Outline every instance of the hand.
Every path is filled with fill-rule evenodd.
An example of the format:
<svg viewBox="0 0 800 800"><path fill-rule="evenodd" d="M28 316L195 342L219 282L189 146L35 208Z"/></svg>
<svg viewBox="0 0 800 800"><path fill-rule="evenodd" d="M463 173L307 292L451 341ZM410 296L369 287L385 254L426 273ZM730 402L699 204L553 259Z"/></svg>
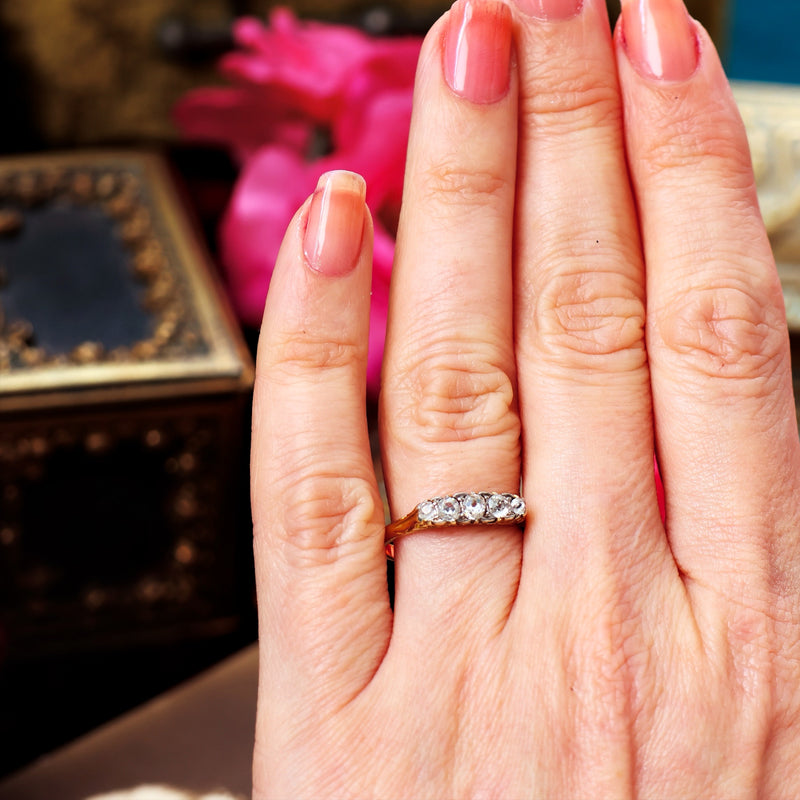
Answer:
<svg viewBox="0 0 800 800"><path fill-rule="evenodd" d="M253 503L261 646L261 676L254 770L255 798L367 798L792 798L800 796L800 459L782 295L758 209L745 134L712 43L677 0L623 0L623 19L612 41L603 0L460 0L428 35L421 58L393 283L380 412L383 461L393 520L429 497L467 490L519 491L520 479L529 510L526 528L467 528L411 534L397 542L395 607L390 606L383 549L384 517L369 451L364 388L372 227L358 176L331 173L290 225L264 315L254 412ZM659 514L653 466L655 451L666 488L666 523Z"/></svg>

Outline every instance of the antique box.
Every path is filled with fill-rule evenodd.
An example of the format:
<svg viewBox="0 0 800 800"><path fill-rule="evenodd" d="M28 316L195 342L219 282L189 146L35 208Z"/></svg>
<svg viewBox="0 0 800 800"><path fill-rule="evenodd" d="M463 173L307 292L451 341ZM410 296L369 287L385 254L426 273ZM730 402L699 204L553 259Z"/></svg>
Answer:
<svg viewBox="0 0 800 800"><path fill-rule="evenodd" d="M248 522L244 444L253 375L251 360L194 230L187 220L165 162L153 154L110 152L0 159L0 638L7 658L15 661L60 653L212 635L235 626L241 583L241 530Z"/></svg>

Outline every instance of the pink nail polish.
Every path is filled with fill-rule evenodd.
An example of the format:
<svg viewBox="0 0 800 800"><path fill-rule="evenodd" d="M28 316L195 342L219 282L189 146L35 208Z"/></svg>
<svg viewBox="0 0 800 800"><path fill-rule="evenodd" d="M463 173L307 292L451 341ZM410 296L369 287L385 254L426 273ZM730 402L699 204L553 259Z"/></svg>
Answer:
<svg viewBox="0 0 800 800"><path fill-rule="evenodd" d="M582 10L584 0L516 0L517 6L525 13L536 18L547 21L565 20L575 16Z"/></svg>
<svg viewBox="0 0 800 800"><path fill-rule="evenodd" d="M626 49L633 65L643 77L672 81L687 80L695 71L698 63L697 40L693 23L682 0L622 0L623 35Z"/></svg>
<svg viewBox="0 0 800 800"><path fill-rule="evenodd" d="M506 5L495 0L458 0L451 9L445 34L444 51L444 72L447 83L456 94L475 103L490 104L503 98L509 90L512 31L511 11Z"/></svg>
<svg viewBox="0 0 800 800"><path fill-rule="evenodd" d="M308 215L304 243L304 252L308 265L316 271L332 277L343 276L351 272L355 267L361 250L364 228L366 185L364 179L356 173L341 170L326 173L321 176L313 196Z"/></svg>

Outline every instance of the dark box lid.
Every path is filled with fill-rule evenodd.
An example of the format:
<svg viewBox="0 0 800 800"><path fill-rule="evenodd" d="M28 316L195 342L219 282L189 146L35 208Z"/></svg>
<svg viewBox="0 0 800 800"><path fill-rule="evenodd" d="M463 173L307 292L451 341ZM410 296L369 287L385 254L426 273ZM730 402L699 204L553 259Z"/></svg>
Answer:
<svg viewBox="0 0 800 800"><path fill-rule="evenodd" d="M249 390L254 376L251 359L203 248L183 210L165 162L156 154L131 151L85 152L0 159L0 411L22 410Z"/></svg>

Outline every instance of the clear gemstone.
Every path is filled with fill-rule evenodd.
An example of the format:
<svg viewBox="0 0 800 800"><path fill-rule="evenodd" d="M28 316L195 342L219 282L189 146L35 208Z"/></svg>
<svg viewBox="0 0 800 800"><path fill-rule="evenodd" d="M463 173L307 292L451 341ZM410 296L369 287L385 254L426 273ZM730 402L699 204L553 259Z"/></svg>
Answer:
<svg viewBox="0 0 800 800"><path fill-rule="evenodd" d="M438 517L438 521L445 522L452 522L457 520L460 512L460 505L454 497L446 497L439 500L437 504Z"/></svg>
<svg viewBox="0 0 800 800"><path fill-rule="evenodd" d="M525 502L523 498L516 495L510 502L510 508L514 516L519 517L525 516L526 511L526 507Z"/></svg>
<svg viewBox="0 0 800 800"><path fill-rule="evenodd" d="M420 521L429 522L434 521L437 515L437 511L435 502L431 500L427 500L419 504L418 509L418 517Z"/></svg>
<svg viewBox="0 0 800 800"><path fill-rule="evenodd" d="M484 516L486 509L486 503L484 499L480 494L470 493L460 497L461 508L463 515L467 520L472 521L480 520Z"/></svg>
<svg viewBox="0 0 800 800"><path fill-rule="evenodd" d="M501 494L492 494L489 499L487 505L489 514L497 519L506 519L512 517L513 513L510 507L509 498Z"/></svg>

